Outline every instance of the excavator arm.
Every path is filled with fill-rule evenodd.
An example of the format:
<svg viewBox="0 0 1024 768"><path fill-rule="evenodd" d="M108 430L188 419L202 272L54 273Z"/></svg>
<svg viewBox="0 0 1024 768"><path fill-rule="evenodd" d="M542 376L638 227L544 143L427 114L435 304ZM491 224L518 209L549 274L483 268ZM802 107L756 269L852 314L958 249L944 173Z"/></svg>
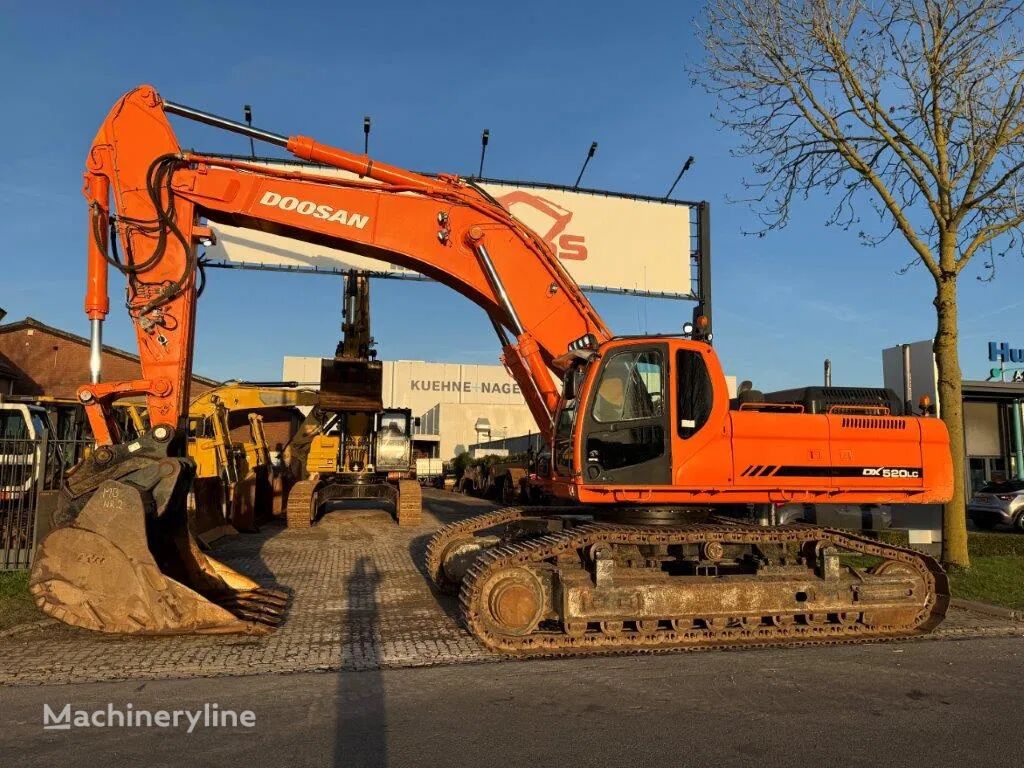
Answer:
<svg viewBox="0 0 1024 768"><path fill-rule="evenodd" d="M455 289L482 307L500 335L504 362L519 385L540 428L549 431L559 395L550 373L573 340L588 337L599 344L612 334L543 240L477 187L454 176L426 177L298 136L288 138L256 130L256 136L288 149L295 157L354 174L353 179L304 169L279 170L260 165L181 151L166 115L177 114L230 129L252 131L244 126L163 101L152 87L142 86L124 96L108 115L90 150L84 188L90 209L89 279L85 307L97 339L109 305L106 288L108 265L113 265L129 279L128 308L135 326L143 373L141 380L101 382L97 364L92 381L78 392L101 444L117 442L109 417L109 403L127 395L146 395L153 423L179 428L188 400L199 275L197 247L211 235L203 220L259 229L384 260L419 272Z"/></svg>

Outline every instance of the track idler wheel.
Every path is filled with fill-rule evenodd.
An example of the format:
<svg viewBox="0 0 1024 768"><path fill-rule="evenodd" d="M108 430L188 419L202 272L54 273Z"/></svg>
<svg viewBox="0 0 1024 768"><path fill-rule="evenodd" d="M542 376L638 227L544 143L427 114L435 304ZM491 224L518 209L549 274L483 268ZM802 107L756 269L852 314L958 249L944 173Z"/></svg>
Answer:
<svg viewBox="0 0 1024 768"><path fill-rule="evenodd" d="M488 622L500 633L513 636L527 636L534 630L543 616L545 607L544 589L537 576L527 569L517 568L500 573L485 587Z"/></svg>
<svg viewBox="0 0 1024 768"><path fill-rule="evenodd" d="M900 628L911 625L915 618L915 612L911 609L904 609L900 610L865 610L862 616L863 623L872 628L881 628L885 627ZM911 567L904 563L888 560L871 570L872 575L881 576L885 575L896 576L913 576L917 575Z"/></svg>

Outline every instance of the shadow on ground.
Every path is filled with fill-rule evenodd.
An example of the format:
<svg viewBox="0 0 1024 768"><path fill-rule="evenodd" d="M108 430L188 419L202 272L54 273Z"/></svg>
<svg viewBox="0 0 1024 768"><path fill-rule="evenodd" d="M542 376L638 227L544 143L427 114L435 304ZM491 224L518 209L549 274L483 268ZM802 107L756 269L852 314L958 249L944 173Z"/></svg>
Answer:
<svg viewBox="0 0 1024 768"><path fill-rule="evenodd" d="M332 764L338 768L351 768L355 766L387 766L387 717L385 692L381 666L380 612L378 604L379 587L382 580L373 561L367 557L360 557L348 578L346 591L348 610L341 653L353 653L356 670L362 670L361 674L343 673L338 676L336 730Z"/></svg>
<svg viewBox="0 0 1024 768"><path fill-rule="evenodd" d="M424 512L437 520L438 526L432 526L429 532L417 536L409 543L409 555L415 566L429 586L437 605L453 622L460 623L460 616L457 595L444 595L434 588L431 577L426 568L426 549L437 528L445 525L492 511L498 507L488 500L446 492L436 492L424 496Z"/></svg>

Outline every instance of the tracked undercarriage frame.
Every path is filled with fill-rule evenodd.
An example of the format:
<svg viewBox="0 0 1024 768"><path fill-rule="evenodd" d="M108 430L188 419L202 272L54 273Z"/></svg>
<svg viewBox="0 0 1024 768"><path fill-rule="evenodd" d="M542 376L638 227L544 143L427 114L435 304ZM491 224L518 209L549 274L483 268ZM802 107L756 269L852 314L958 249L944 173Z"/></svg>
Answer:
<svg viewBox="0 0 1024 768"><path fill-rule="evenodd" d="M942 621L949 601L948 580L936 560L917 551L885 544L844 531L804 525L759 526L716 518L701 524L644 526L601 523L580 507L557 516L551 508L508 508L443 527L428 544L427 568L438 589L458 593L465 626L491 651L520 655L545 655L823 642L835 643L927 633Z"/></svg>
<svg viewBox="0 0 1024 768"><path fill-rule="evenodd" d="M316 521L319 508L324 504L333 500L364 499L381 499L392 503L397 523L403 527L420 525L422 515L422 502L421 489L417 480L403 479L392 482L371 480L365 482L337 481L316 476L295 483L289 491L286 506L287 524L288 528L309 528Z"/></svg>

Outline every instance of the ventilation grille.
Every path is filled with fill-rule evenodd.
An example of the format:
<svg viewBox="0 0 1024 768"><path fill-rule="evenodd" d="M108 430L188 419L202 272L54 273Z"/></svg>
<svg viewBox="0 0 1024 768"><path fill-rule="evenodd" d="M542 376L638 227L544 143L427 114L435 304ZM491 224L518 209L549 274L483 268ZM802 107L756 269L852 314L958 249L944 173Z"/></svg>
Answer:
<svg viewBox="0 0 1024 768"><path fill-rule="evenodd" d="M859 417L843 417L841 423L842 428L866 429L905 430L907 426L907 422L903 419L895 418Z"/></svg>

